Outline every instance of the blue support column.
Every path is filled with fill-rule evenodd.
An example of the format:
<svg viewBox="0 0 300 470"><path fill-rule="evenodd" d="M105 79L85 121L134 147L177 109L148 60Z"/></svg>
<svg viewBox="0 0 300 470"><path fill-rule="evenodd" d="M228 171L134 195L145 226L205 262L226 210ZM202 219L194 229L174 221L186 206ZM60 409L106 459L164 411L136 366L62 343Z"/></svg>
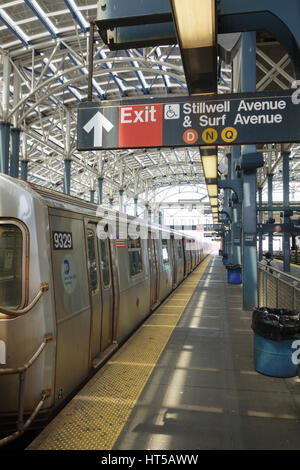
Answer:
<svg viewBox="0 0 300 470"><path fill-rule="evenodd" d="M290 152L283 152L283 206L287 209L289 206L289 162ZM283 237L283 244L284 266L284 272L290 272L290 232L284 232ZM290 218L284 214L284 224L289 223Z"/></svg>
<svg viewBox="0 0 300 470"><path fill-rule="evenodd" d="M241 265L241 203L235 194L233 194L232 199L232 236L233 244L232 251L233 249L232 265ZM240 162L241 150L240 146L232 146L231 171L231 178L237 181L237 176L236 167Z"/></svg>
<svg viewBox="0 0 300 470"><path fill-rule="evenodd" d="M136 196L134 199L134 216L137 217L138 215L138 199Z"/></svg>
<svg viewBox="0 0 300 470"><path fill-rule="evenodd" d="M269 207L273 206L273 174L269 174L268 177L268 205ZM273 233L269 233L268 238L268 250L271 254L273 257ZM273 217L273 211L268 211L268 219L272 219Z"/></svg>
<svg viewBox="0 0 300 470"><path fill-rule="evenodd" d="M222 236L222 243L221 241L222 245L222 253L224 256L225 250L225 231L223 231Z"/></svg>
<svg viewBox="0 0 300 470"><path fill-rule="evenodd" d="M112 209L113 207L113 200L114 202L113 198L110 198L109 200L109 204Z"/></svg>
<svg viewBox="0 0 300 470"><path fill-rule="evenodd" d="M9 152L10 134L9 129L10 131L10 123L6 122L0 122L0 172L5 173L3 174L8 174L9 166Z"/></svg>
<svg viewBox="0 0 300 470"><path fill-rule="evenodd" d="M95 201L95 190L90 190L90 202L94 203Z"/></svg>
<svg viewBox="0 0 300 470"><path fill-rule="evenodd" d="M225 252L227 256L227 264L231 264L231 262L229 250L229 246L228 243L230 238L231 240L231 235L229 230L226 230L225 233L224 241L225 243Z"/></svg>
<svg viewBox="0 0 300 470"><path fill-rule="evenodd" d="M103 177L99 177L97 180L98 186L98 204L101 205L102 205L103 201Z"/></svg>
<svg viewBox="0 0 300 470"><path fill-rule="evenodd" d="M123 212L124 209L123 204L123 197L124 191L125 190L121 189L119 191L119 212Z"/></svg>
<svg viewBox="0 0 300 470"><path fill-rule="evenodd" d="M262 194L263 188L261 187L260 186L258 190L259 196L259 205L258 220L259 224L262 224L263 219L262 208ZM259 252L258 257L259 261L262 261L263 257L263 233L261 232L259 232Z"/></svg>
<svg viewBox="0 0 300 470"><path fill-rule="evenodd" d="M20 129L16 128L11 128L10 131L10 141L11 145L10 162L10 176L17 178L19 177L19 162L20 140Z"/></svg>
<svg viewBox="0 0 300 470"><path fill-rule="evenodd" d="M257 306L257 218L256 209L257 169L244 171L242 184L243 194L242 208L243 224L243 309L251 309ZM242 33L242 41L241 52L242 56L241 63L241 72L242 92L256 92L256 32ZM248 145L242 147L242 153L243 157L256 152L256 145ZM251 140L250 129L249 130L249 140Z"/></svg>
<svg viewBox="0 0 300 470"><path fill-rule="evenodd" d="M71 176L71 160L69 159L65 159L64 162L64 193L68 195L70 195Z"/></svg>
<svg viewBox="0 0 300 470"><path fill-rule="evenodd" d="M231 220L230 227L228 234L226 238L226 252L228 256L228 264L232 264L233 258L232 227L232 222ZM231 180L231 164L232 158L230 153L229 153L225 156L227 156L227 165L228 169L227 174L227 180ZM229 211L230 205L230 200L231 190L229 189L225 189L225 205Z"/></svg>
<svg viewBox="0 0 300 470"><path fill-rule="evenodd" d="M161 211L159 211L159 225L162 225L162 217L163 215Z"/></svg>
<svg viewBox="0 0 300 470"><path fill-rule="evenodd" d="M21 178L22 180L27 181L28 173L28 160L21 160Z"/></svg>

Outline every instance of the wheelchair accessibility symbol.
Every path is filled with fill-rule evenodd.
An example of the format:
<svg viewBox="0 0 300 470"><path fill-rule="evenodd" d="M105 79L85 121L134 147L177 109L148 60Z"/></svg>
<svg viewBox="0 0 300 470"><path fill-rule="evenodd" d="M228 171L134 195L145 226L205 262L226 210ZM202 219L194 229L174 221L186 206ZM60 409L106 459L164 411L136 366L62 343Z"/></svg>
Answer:
<svg viewBox="0 0 300 470"><path fill-rule="evenodd" d="M164 108L164 118L165 120L178 119L180 118L180 104L172 104L168 105L165 105Z"/></svg>

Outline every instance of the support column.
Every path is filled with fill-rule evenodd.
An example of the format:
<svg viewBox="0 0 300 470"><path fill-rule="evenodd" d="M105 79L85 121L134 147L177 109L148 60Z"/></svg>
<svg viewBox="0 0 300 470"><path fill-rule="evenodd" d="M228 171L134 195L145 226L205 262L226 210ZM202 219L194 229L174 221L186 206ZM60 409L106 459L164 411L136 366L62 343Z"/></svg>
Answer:
<svg viewBox="0 0 300 470"><path fill-rule="evenodd" d="M241 265L242 261L241 260L241 201L238 200L237 196L233 193L232 200L232 238L233 244L232 251L233 249L232 265ZM231 172L231 178L237 181L237 177L236 166L240 163L241 149L239 145L232 147Z"/></svg>
<svg viewBox="0 0 300 470"><path fill-rule="evenodd" d="M226 237L226 252L228 256L228 264L232 265L233 252L232 247L233 249L232 238L232 221L231 221L229 226L229 230ZM231 164L232 158L230 153L229 153L225 156L227 156L227 168L228 166L227 175L227 180L231 180ZM230 202L231 190L229 189L225 189L225 206L229 212L230 209Z"/></svg>
<svg viewBox="0 0 300 470"><path fill-rule="evenodd" d="M91 189L93 190L90 190L90 202L93 203L95 202L95 190Z"/></svg>
<svg viewBox="0 0 300 470"><path fill-rule="evenodd" d="M242 184L243 194L242 208L243 222L243 309L251 309L257 306L257 225L256 202L257 176L256 168L252 170L244 171ZM256 92L256 32L242 33L242 47L241 45L242 60L241 64L242 74L241 78L242 82L242 92ZM252 154L256 152L256 145L248 145L242 147L242 152L243 158L248 154Z"/></svg>
<svg viewBox="0 0 300 470"><path fill-rule="evenodd" d="M65 194L70 195L71 176L71 159L65 159L64 162L64 192Z"/></svg>
<svg viewBox="0 0 300 470"><path fill-rule="evenodd" d="M22 180L27 181L28 175L28 167L27 148L27 137L25 133L23 131L22 138L22 142L21 161L21 178Z"/></svg>
<svg viewBox="0 0 300 470"><path fill-rule="evenodd" d="M11 128L10 131L10 143L11 147L10 162L10 176L17 178L19 177L19 161L20 139L20 129L16 128Z"/></svg>
<svg viewBox="0 0 300 470"><path fill-rule="evenodd" d="M231 189L225 187L224 191L223 220L224 224L228 226L224 238L224 246L223 244L224 252L223 252L227 257L227 264L232 264L232 247L231 232L230 228L232 221L232 211L229 205ZM227 154L228 163L228 167L227 180L230 180L231 155L232 154Z"/></svg>
<svg viewBox="0 0 300 470"><path fill-rule="evenodd" d="M258 223L261 224L262 224L263 220L262 207L262 196L263 188L261 187L258 188L259 198L259 204L258 219ZM259 261L262 261L263 257L263 234L261 230L259 233L259 252L258 257Z"/></svg>
<svg viewBox="0 0 300 470"><path fill-rule="evenodd" d="M10 123L6 122L0 122L0 172L5 173L3 174L8 174L9 166L9 140L10 142L9 135Z"/></svg>
<svg viewBox="0 0 300 470"><path fill-rule="evenodd" d="M22 180L27 181L28 173L28 160L21 160L21 178Z"/></svg>
<svg viewBox="0 0 300 470"><path fill-rule="evenodd" d="M243 309L251 309L257 306L257 233L256 197L257 176L255 171L244 172L243 183ZM255 152L256 146L245 146L243 150L244 155Z"/></svg>
<svg viewBox="0 0 300 470"><path fill-rule="evenodd" d="M114 199L113 198L109 198L109 202L110 208L113 208L113 203Z"/></svg>
<svg viewBox="0 0 300 470"><path fill-rule="evenodd" d="M65 139L65 150L64 171L64 193L70 196L71 176L71 154L70 149L71 151L70 136L71 130L70 117L70 113L68 110L66 113L66 118Z"/></svg>
<svg viewBox="0 0 300 470"><path fill-rule="evenodd" d="M137 217L138 215L138 197L135 197L134 200L134 216Z"/></svg>
<svg viewBox="0 0 300 470"><path fill-rule="evenodd" d="M289 207L289 162L290 152L283 152L283 205L286 209L284 212L284 224L290 223L290 217L286 215L286 211ZM283 244L284 266L284 272L290 272L290 232L284 232L283 237Z"/></svg>
<svg viewBox="0 0 300 470"><path fill-rule="evenodd" d="M124 191L125 190L121 189L119 191L119 212L123 212L124 209L123 204L123 199Z"/></svg>
<svg viewBox="0 0 300 470"><path fill-rule="evenodd" d="M163 212L161 211L159 211L159 225L163 225Z"/></svg>
<svg viewBox="0 0 300 470"><path fill-rule="evenodd" d="M269 174L268 177L268 206L272 206L273 204L273 174ZM269 233L268 238L268 250L271 254L273 257L273 233ZM272 219L273 217L273 211L268 211L268 219Z"/></svg>
<svg viewBox="0 0 300 470"><path fill-rule="evenodd" d="M225 252L227 255L227 263L228 265L232 264L230 254L228 250L228 243L230 239L231 241L231 235L230 230L227 229L225 232L224 238Z"/></svg>
<svg viewBox="0 0 300 470"><path fill-rule="evenodd" d="M101 205L102 205L103 201L103 177L98 177L97 181L98 187L98 204Z"/></svg>

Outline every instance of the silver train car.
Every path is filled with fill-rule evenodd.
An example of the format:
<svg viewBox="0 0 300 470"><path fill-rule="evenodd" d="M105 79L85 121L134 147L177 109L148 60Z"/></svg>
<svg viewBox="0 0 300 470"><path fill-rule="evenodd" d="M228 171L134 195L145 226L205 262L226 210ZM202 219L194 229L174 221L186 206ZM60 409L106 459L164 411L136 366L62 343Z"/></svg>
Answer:
<svg viewBox="0 0 300 470"><path fill-rule="evenodd" d="M137 236L123 236L121 232L121 214L109 209L99 213L98 205L2 175L0 179L0 432L11 435L0 441L1 445L8 442L24 432L28 427L39 426L47 421L54 413L93 373L113 352L207 255L208 247L180 233L168 230L160 226L147 226L144 220L139 221ZM109 232L116 221L117 227L115 238ZM135 219L129 217L126 223L130 225Z"/></svg>

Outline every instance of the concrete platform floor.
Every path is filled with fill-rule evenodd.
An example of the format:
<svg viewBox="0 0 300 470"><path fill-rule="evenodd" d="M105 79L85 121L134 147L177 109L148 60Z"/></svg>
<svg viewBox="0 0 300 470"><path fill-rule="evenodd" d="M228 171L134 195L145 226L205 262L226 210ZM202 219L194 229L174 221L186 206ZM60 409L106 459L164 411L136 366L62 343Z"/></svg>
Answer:
<svg viewBox="0 0 300 470"><path fill-rule="evenodd" d="M113 449L173 450L232 449L300 449L300 383L298 378L285 379L268 377L255 372L253 362L253 333L250 327L252 312L242 311L242 286L227 285L227 272L219 257L213 257L185 310L135 406Z"/></svg>

